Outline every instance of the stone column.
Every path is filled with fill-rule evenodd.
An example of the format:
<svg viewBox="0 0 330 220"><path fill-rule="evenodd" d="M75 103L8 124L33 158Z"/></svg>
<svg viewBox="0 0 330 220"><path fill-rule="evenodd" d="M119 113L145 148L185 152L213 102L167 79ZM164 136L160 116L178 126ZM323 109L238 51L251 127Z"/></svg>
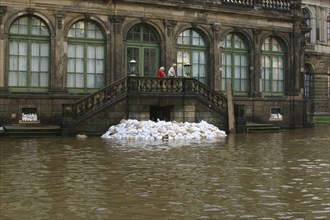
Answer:
<svg viewBox="0 0 330 220"><path fill-rule="evenodd" d="M306 31L302 25L300 24L305 23L304 16L301 10L301 4L302 6L301 0L292 0L291 5L291 9L294 15L293 19L292 42L292 68L289 72L292 78L288 80L292 80L293 85L290 85L290 91L294 96L298 96L300 89L302 86L302 80L300 79L301 75L300 73L304 67L304 63L301 62L303 54L304 54L303 46L302 41L303 43L305 35L304 31Z"/></svg>
<svg viewBox="0 0 330 220"><path fill-rule="evenodd" d="M221 28L219 24L214 24L212 27L213 35L213 39L211 42L215 42L213 44L211 43L210 52L210 57L212 57L213 61L209 61L209 63L214 65L210 65L208 70L211 75L209 78L210 82L210 87L217 91L220 91L221 79L220 81L221 78L220 73L221 75L220 67L221 69L220 63L221 65L220 58L220 34Z"/></svg>
<svg viewBox="0 0 330 220"><path fill-rule="evenodd" d="M126 52L124 50L124 43L123 39L122 26L125 19L125 17L121 16L114 15L110 17L110 21L112 24L113 42L111 54L113 54L113 64L110 72L114 73L112 74L111 74L110 78L112 82L124 76L125 64L124 65L125 60L124 56Z"/></svg>
<svg viewBox="0 0 330 220"><path fill-rule="evenodd" d="M260 89L261 85L260 86L261 72L261 63L260 58L261 60L260 46L260 42L259 37L260 39L261 30L257 29L253 29L253 45L250 58L251 57L252 57L249 71L250 75L250 90L252 97L257 97L261 95Z"/></svg>
<svg viewBox="0 0 330 220"><path fill-rule="evenodd" d="M164 20L165 33L165 42L164 40L165 45L164 49L165 57L165 63L167 71L168 69L172 64L174 62L176 62L176 54L174 53L175 49L175 42L176 42L174 38L174 29L176 25L176 21L172 20Z"/></svg>
<svg viewBox="0 0 330 220"><path fill-rule="evenodd" d="M303 70L304 64L305 63L302 63L303 58L302 57L304 54L303 46L302 42L304 38L304 34L301 33L300 26L301 21L297 21L294 25L295 26L294 28L292 41L293 49L292 53L293 57L292 69L288 71L292 72L292 79L291 79L293 83L291 91L292 92L296 95L300 92L300 88L302 88L301 71Z"/></svg>
<svg viewBox="0 0 330 220"><path fill-rule="evenodd" d="M67 76L66 72L67 72L66 68L67 58L67 51L65 51L65 48L67 48L67 41L65 41L66 37L66 36L63 35L63 22L65 15L60 13L59 13L55 15L55 34L52 38L51 42L52 42L51 48L53 48L51 51L52 62L51 63L51 84L52 92L55 93L62 93L66 92L66 82Z"/></svg>
<svg viewBox="0 0 330 220"><path fill-rule="evenodd" d="M6 89L5 88L6 83L5 82L5 74L6 70L5 65L6 61L5 56L6 58L5 54L7 50L6 49L6 43L4 29L4 20L3 22L7 9L7 7L5 6L0 6L0 64L1 62L0 69L0 93L3 92L5 92Z"/></svg>

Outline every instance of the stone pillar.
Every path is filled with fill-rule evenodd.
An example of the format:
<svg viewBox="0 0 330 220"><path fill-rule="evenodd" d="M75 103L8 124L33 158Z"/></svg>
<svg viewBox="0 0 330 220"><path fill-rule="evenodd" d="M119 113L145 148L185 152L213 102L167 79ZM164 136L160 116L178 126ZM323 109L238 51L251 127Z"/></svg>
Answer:
<svg viewBox="0 0 330 220"><path fill-rule="evenodd" d="M291 64L292 69L289 72L292 78L291 80L293 85L290 85L290 92L291 92L296 96L298 95L302 86L301 73L305 64L301 62L303 60L302 56L304 55L304 47L305 33L310 30L308 30L308 27L303 27L306 25L305 22L304 16L301 10L301 4L302 6L301 0L292 0L291 5L291 9L294 15L293 19L292 42L292 66Z"/></svg>
<svg viewBox="0 0 330 220"><path fill-rule="evenodd" d="M221 80L220 81L221 78L220 73L221 75L220 67L221 69L220 54L220 43L213 43L211 46L211 56L214 60L212 61L213 63L214 64L209 66L214 69L212 69L207 70L211 73L211 76L209 78L210 81L209 86L215 90L218 91L220 91ZM216 24L215 23L212 27L213 33L213 41L211 42L220 42L220 33L221 29L220 25Z"/></svg>
<svg viewBox="0 0 330 220"><path fill-rule="evenodd" d="M65 48L67 48L67 42L65 41L66 37L63 34L63 22L65 15L60 13L59 13L55 15L55 36L52 36L52 43L51 48L55 48L51 51L52 62L51 63L51 69L53 74L51 74L51 84L52 92L57 93L62 93L66 91L66 76L67 76L66 72L67 72L65 67L67 62L67 51L65 51Z"/></svg>
<svg viewBox="0 0 330 220"><path fill-rule="evenodd" d="M253 41L253 48L251 53L252 53L250 57L252 57L249 71L250 75L250 90L252 97L257 97L261 95L260 90L261 84L260 86L261 72L261 67L260 69L261 63L260 42L259 37L260 39L261 30L257 29L254 29L253 32L254 36Z"/></svg>
<svg viewBox="0 0 330 220"><path fill-rule="evenodd" d="M1 61L2 65L0 65L0 92L5 91L5 84L6 86L5 79L5 74L6 70L5 65L5 54L3 53L6 53L5 41L4 24L4 17L6 13L7 9L7 7L5 6L0 6L0 63Z"/></svg>
<svg viewBox="0 0 330 220"><path fill-rule="evenodd" d="M165 61L166 69L168 70L174 61L175 63L176 61L176 54L174 53L175 49L175 42L176 42L174 38L174 29L176 25L176 21L172 20L164 20L165 33L165 39L164 41L165 45L164 49L165 57Z"/></svg>
<svg viewBox="0 0 330 220"><path fill-rule="evenodd" d="M300 21L296 21L294 25L294 29L292 41L293 49L292 53L293 55L293 63L292 68L290 72L292 73L292 81L293 85L291 85L292 87L292 92L297 95L300 91L300 88L302 88L302 82L301 78L302 76L301 72L303 72L304 63L302 63L303 58L304 54L303 46L302 42L305 36L302 33L300 27L301 22Z"/></svg>
<svg viewBox="0 0 330 220"><path fill-rule="evenodd" d="M110 69L114 72L113 73L110 77L110 78L112 82L124 76L125 74L124 72L125 68L124 61L125 63L124 54L126 53L123 48L124 48L124 43L122 39L122 26L125 19L125 17L121 16L114 15L110 17L110 21L112 24L113 42L113 50L111 54L113 54L113 67Z"/></svg>

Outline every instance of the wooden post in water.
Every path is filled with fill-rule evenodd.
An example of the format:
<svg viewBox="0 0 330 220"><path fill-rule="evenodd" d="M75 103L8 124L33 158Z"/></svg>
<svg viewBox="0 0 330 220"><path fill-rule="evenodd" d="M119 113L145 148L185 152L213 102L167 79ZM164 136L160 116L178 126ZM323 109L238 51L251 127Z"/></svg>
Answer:
<svg viewBox="0 0 330 220"><path fill-rule="evenodd" d="M235 118L234 107L233 98L232 85L231 83L227 83L226 87L227 93L227 97L228 115L228 123L229 133L233 133L234 134L236 133Z"/></svg>

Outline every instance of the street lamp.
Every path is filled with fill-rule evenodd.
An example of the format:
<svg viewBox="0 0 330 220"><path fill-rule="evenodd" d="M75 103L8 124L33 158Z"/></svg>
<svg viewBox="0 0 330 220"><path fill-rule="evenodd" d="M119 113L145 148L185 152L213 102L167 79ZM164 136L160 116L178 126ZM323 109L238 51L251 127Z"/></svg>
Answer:
<svg viewBox="0 0 330 220"><path fill-rule="evenodd" d="M184 67L184 71L187 77L190 77L191 71L191 64L189 63L187 63L183 65Z"/></svg>
<svg viewBox="0 0 330 220"><path fill-rule="evenodd" d="M130 74L133 75L135 75L136 66L136 62L133 58L131 61L130 59L129 66Z"/></svg>

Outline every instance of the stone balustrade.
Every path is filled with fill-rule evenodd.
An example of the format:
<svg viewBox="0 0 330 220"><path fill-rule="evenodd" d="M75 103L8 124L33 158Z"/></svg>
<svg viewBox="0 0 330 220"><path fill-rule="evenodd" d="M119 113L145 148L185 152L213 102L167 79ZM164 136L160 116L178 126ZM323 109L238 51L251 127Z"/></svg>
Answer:
<svg viewBox="0 0 330 220"><path fill-rule="evenodd" d="M94 112L94 111L115 102L129 94L139 95L152 94L153 96L162 95L174 96L181 95L181 96L188 95L193 95L214 110L223 113L227 113L227 100L224 95L211 89L199 81L193 78L178 77L172 78L142 77L132 76L128 76L102 89L79 100L72 104L63 104L63 120L68 122L76 120L80 117L85 117Z"/></svg>
<svg viewBox="0 0 330 220"><path fill-rule="evenodd" d="M229 5L237 7L254 8L259 8L269 10L271 10L288 11L296 9L298 10L301 9L301 4L299 1L295 0L180 0L180 2L184 3L208 5L219 6L224 6Z"/></svg>

